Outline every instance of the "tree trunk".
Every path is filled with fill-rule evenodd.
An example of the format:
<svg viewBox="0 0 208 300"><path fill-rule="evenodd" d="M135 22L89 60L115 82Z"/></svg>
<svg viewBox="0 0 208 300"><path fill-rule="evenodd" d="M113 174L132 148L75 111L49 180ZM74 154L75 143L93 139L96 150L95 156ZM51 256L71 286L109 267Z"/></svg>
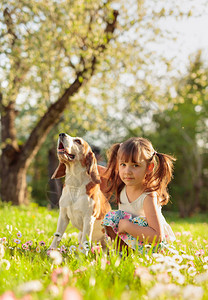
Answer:
<svg viewBox="0 0 208 300"><path fill-rule="evenodd" d="M23 166L16 164L12 166L8 167L8 164L3 161L2 161L1 165L4 167L1 170L1 193L2 201L9 202L13 202L11 203L15 205L28 204L27 191L26 175L27 169Z"/></svg>
<svg viewBox="0 0 208 300"><path fill-rule="evenodd" d="M2 98L1 96L0 106L2 114L1 117L1 140L7 144L3 147L2 152L0 159L0 167L1 193L1 197L2 201L8 202L12 201L12 204L20 204L27 203L27 194L26 175L27 169L24 163L19 161L19 156L21 151L17 143L16 137L15 120L16 115L15 106L14 102L10 101L6 107L2 103Z"/></svg>

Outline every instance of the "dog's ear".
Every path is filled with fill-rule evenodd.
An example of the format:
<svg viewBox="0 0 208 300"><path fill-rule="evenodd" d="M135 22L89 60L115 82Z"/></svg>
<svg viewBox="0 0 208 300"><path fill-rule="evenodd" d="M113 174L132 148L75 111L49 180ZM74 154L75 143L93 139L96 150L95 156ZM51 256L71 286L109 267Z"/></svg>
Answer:
<svg viewBox="0 0 208 300"><path fill-rule="evenodd" d="M93 152L91 151L90 150L86 156L85 161L87 172L91 177L91 178L94 183L99 184L101 182L100 177L97 166L97 161Z"/></svg>
<svg viewBox="0 0 208 300"><path fill-rule="evenodd" d="M53 174L51 178L52 179L57 179L65 176L66 174L66 167L64 163L59 163L58 167L57 168Z"/></svg>

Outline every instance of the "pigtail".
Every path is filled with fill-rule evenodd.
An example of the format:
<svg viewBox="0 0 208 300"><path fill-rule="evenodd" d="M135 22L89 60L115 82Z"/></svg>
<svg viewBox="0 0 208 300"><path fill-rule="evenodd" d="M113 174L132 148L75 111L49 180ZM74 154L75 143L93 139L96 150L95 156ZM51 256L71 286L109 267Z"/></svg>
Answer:
<svg viewBox="0 0 208 300"><path fill-rule="evenodd" d="M148 175L146 179L147 183L146 186L146 190L153 191L157 191L158 195L159 195L160 203L161 205L165 205L168 203L169 199L169 194L167 188L167 186L171 180L173 175L173 163L176 159L173 157L169 155L155 152L156 160L157 160L157 164L155 172L154 171L152 175L150 174Z"/></svg>
<svg viewBox="0 0 208 300"><path fill-rule="evenodd" d="M114 144L110 149L107 154L108 159L108 163L107 168L103 176L107 178L107 186L105 192L109 195L108 198L111 198L115 191L115 197L117 204L120 200L119 199L120 193L124 185L119 176L118 169L117 156L120 145L119 143L115 144Z"/></svg>

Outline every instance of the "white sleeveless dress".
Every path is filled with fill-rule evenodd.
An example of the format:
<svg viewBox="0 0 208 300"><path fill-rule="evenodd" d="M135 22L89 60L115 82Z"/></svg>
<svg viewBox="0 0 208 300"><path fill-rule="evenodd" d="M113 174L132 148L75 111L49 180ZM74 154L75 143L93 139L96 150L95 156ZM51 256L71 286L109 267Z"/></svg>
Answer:
<svg viewBox="0 0 208 300"><path fill-rule="evenodd" d="M148 193L144 193L139 196L136 200L130 203L127 197L126 192L126 187L121 191L120 197L119 210L110 211L104 218L102 224L104 226L109 226L113 229L116 234L118 233L118 224L121 219L129 219L131 222L140 226L147 227L148 225L144 212L143 205L144 200ZM169 241L175 241L175 236L170 226L166 221L163 215L161 210L161 206L156 203L156 207L157 207L161 225L162 229L162 243L159 244L160 248L165 243ZM119 234L119 237L131 248L135 250L138 249L139 252L144 253L144 244L129 234L127 233L125 234ZM153 251L158 248L158 244L154 246Z"/></svg>

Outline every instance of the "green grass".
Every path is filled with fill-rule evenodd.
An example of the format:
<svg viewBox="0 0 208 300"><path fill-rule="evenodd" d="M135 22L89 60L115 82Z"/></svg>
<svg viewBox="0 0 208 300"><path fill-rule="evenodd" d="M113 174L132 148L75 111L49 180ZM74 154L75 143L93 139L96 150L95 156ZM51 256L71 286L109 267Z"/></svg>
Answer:
<svg viewBox="0 0 208 300"><path fill-rule="evenodd" d="M60 246L65 245L67 253L62 253L62 261L58 266L55 260L47 254L47 250L52 240L56 227L58 216L58 211L51 210L32 204L28 207L16 207L0 204L0 218L1 222L0 239L5 237L6 241L1 240L0 245L0 295L9 292L18 299L30 294L31 299L69 299L69 294L74 292L79 297L86 299L161 299L208 299L208 235L207 214L198 215L188 219L179 219L175 213L166 214L166 219L170 223L177 238L172 247L168 250L161 254L148 254L140 255L132 252L129 256L120 256L110 244L108 252L101 251L89 252L88 257L79 251L69 251L71 245L78 246L76 229L69 225ZM22 233L21 243L17 245L14 241L17 237L18 231ZM32 241L32 245L25 250L21 246L28 241ZM34 286L29 283L29 289L23 285L36 279ZM39 246L39 241L45 241L45 246ZM74 290L69 289L71 286Z"/></svg>

